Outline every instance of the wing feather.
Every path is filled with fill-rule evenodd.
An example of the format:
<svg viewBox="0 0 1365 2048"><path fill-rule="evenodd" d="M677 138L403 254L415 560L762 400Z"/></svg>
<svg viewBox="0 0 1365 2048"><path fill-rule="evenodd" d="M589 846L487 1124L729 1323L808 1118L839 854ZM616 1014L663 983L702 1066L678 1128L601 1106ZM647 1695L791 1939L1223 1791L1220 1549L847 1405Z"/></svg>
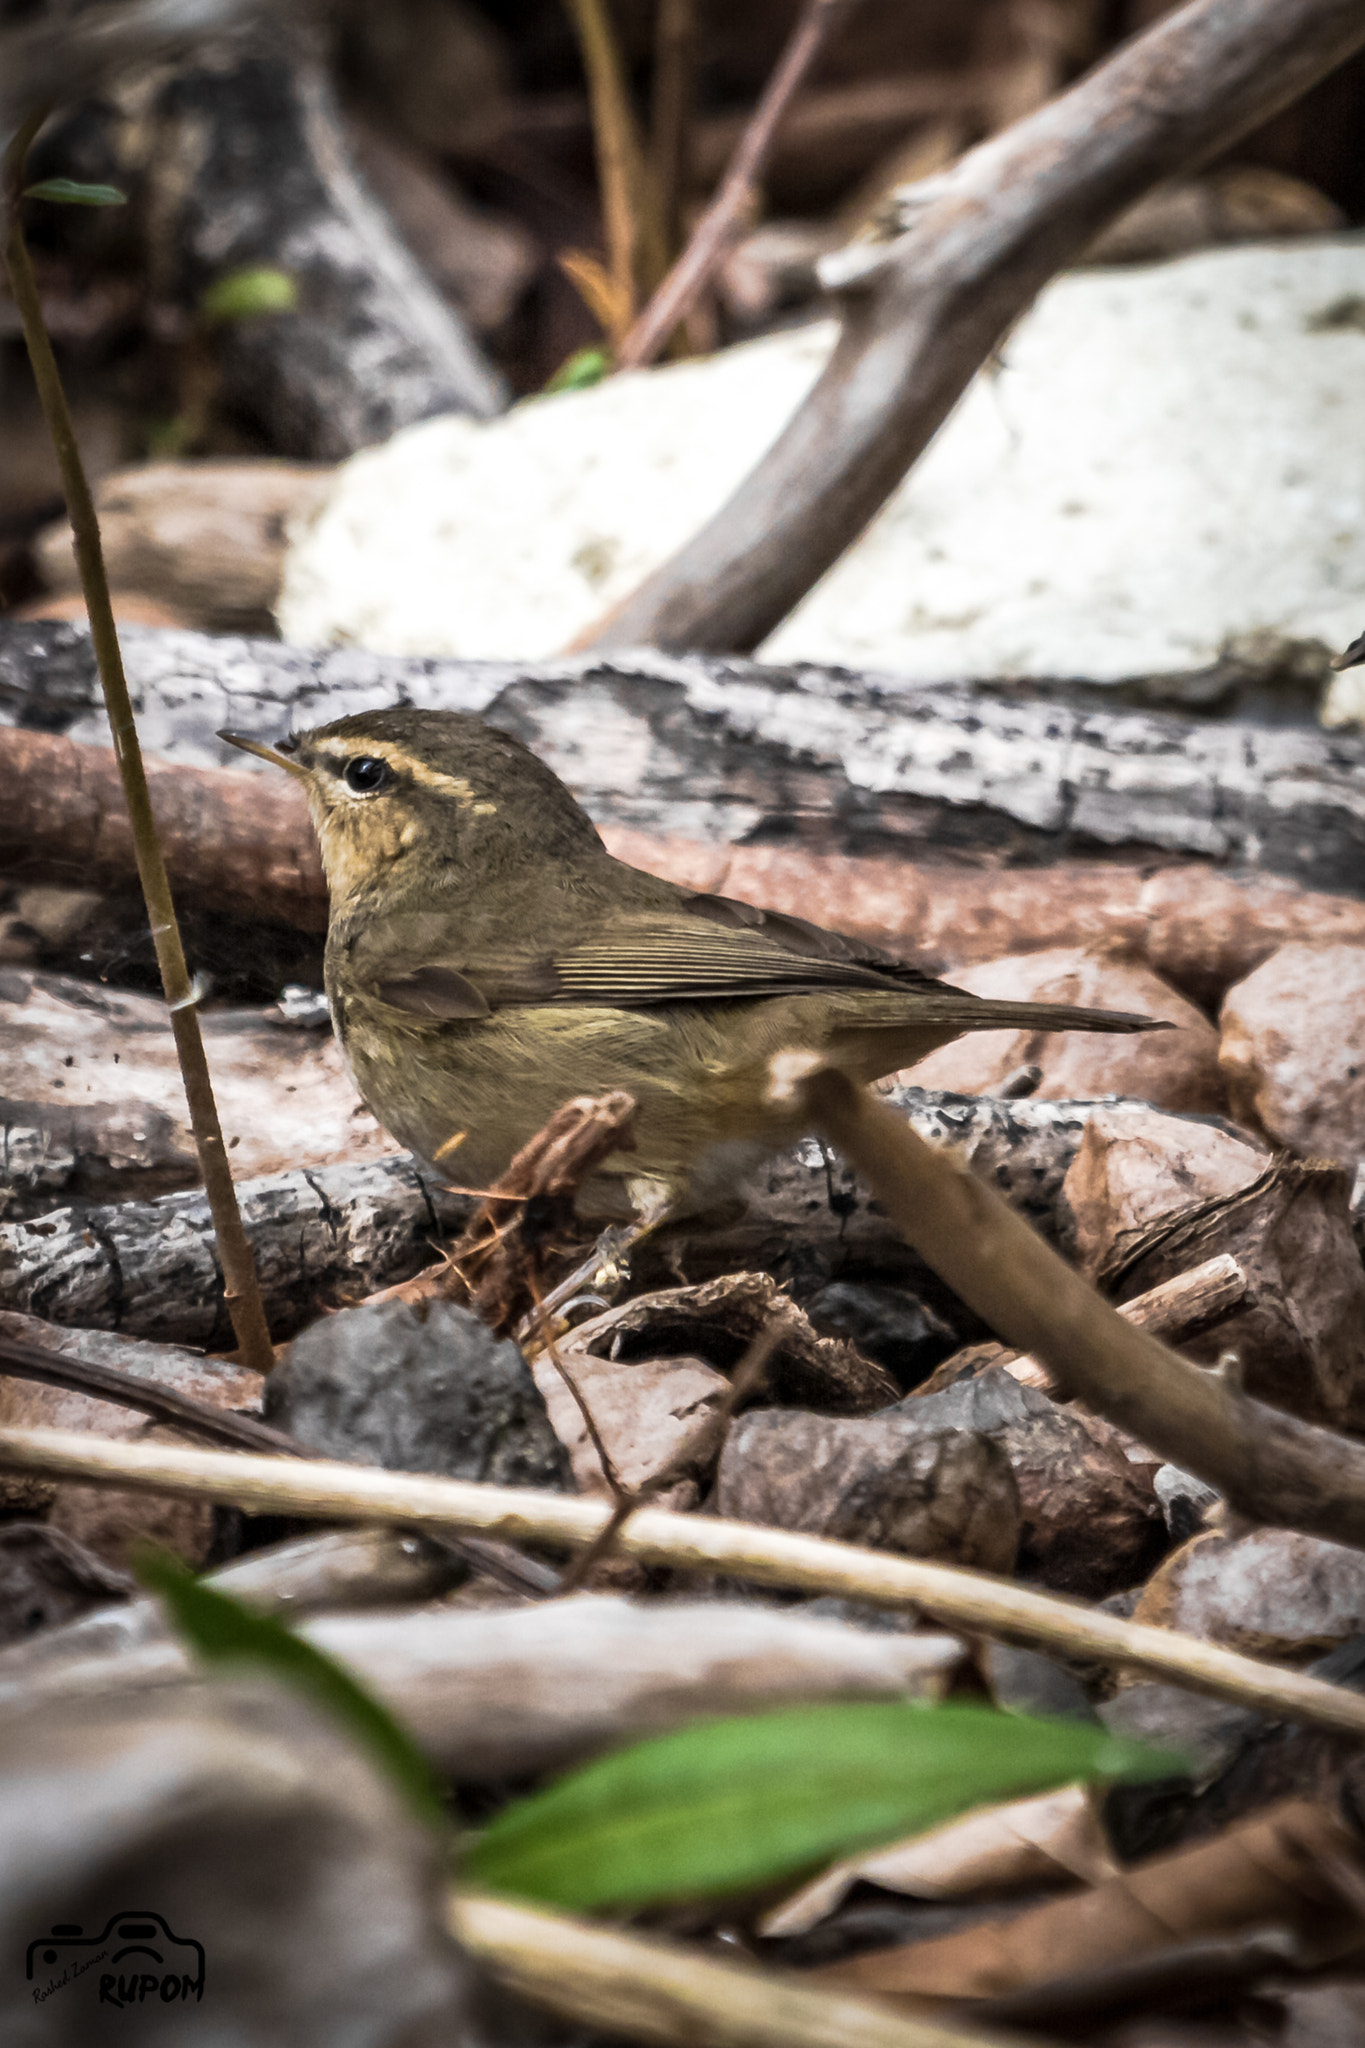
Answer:
<svg viewBox="0 0 1365 2048"><path fill-rule="evenodd" d="M1047 1029L1078 1027L1114 1031L1151 1028L1151 1019L1061 1005L984 1001L860 943L803 922L714 899L685 899L678 908L612 915L603 936L568 942L551 953L514 946L463 958L448 919L393 921L386 945L371 933L364 979L381 1001L411 1014L470 1021L509 1006L542 1004L634 1009L807 994L831 990L868 990L905 999L907 1017L956 1030L1027 1025Z"/></svg>

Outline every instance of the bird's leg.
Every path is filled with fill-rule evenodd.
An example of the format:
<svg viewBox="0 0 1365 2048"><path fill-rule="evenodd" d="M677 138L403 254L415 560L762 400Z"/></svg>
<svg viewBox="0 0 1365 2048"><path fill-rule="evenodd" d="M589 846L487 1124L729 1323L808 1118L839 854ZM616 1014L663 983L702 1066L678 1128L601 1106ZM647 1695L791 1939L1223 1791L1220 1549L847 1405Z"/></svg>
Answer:
<svg viewBox="0 0 1365 2048"><path fill-rule="evenodd" d="M602 1296L608 1306L629 1280L631 1256L636 1247L666 1219L673 1206L673 1191L660 1181L640 1179L629 1182L627 1190L637 1213L629 1224L610 1226L601 1233L588 1257L543 1297L538 1307L524 1318L515 1333L518 1343L537 1336L557 1313L577 1295L586 1291Z"/></svg>

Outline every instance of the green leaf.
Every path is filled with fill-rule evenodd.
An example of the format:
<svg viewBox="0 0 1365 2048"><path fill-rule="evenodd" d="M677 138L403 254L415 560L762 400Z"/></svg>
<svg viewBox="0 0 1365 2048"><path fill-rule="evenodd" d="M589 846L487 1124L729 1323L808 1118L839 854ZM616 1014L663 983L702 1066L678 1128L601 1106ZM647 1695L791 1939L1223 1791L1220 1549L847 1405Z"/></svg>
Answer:
<svg viewBox="0 0 1365 2048"><path fill-rule="evenodd" d="M201 313L208 324L222 324L260 315L286 313L296 310L299 299L297 281L288 273L273 266L248 266L227 273L206 289L200 300Z"/></svg>
<svg viewBox="0 0 1365 2048"><path fill-rule="evenodd" d="M85 183L62 177L56 177L41 181L25 188L23 196L58 204L97 207L121 206L127 203L127 195L117 188L107 184Z"/></svg>
<svg viewBox="0 0 1365 2048"><path fill-rule="evenodd" d="M586 389L604 380L611 372L613 363L610 351L599 346L589 346L578 350L565 361L544 386L545 395L570 390Z"/></svg>
<svg viewBox="0 0 1365 2048"><path fill-rule="evenodd" d="M446 1817L438 1785L428 1764L405 1729L338 1664L273 1617L255 1614L236 1600L201 1581L165 1552L145 1552L137 1562L139 1582L165 1602L176 1629L205 1662L256 1662L312 1697L363 1745L425 1823L444 1829Z"/></svg>
<svg viewBox="0 0 1365 2048"><path fill-rule="evenodd" d="M971 1806L1039 1792L1077 1779L1167 1776L1184 1767L1182 1760L1083 1723L1025 1718L974 1706L871 1702L798 1708L696 1725L597 1760L500 1814L473 1846L463 1866L471 1882L568 1908L638 1907L664 1901L719 1897L788 1879L835 1856L932 1827Z"/></svg>

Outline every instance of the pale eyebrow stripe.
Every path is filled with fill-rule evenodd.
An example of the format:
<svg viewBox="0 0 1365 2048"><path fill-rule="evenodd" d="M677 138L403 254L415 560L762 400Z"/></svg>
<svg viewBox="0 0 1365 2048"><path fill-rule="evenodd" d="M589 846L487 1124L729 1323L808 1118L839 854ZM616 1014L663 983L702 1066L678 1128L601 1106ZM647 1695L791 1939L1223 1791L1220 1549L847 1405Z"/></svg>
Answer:
<svg viewBox="0 0 1365 2048"><path fill-rule="evenodd" d="M356 737L349 748L340 736L330 737L319 746L316 758L325 766L340 774L350 760L364 756L371 756L382 759L396 772L404 774L416 785L447 791L466 804L474 802L474 792L466 778L436 769L391 741Z"/></svg>

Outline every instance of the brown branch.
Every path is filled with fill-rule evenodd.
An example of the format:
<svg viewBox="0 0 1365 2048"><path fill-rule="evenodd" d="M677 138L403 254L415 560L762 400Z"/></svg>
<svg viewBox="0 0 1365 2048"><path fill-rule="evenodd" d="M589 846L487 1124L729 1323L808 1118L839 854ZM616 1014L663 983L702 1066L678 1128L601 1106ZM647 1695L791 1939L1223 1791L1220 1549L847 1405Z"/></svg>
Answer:
<svg viewBox="0 0 1365 2048"><path fill-rule="evenodd" d="M273 1366L274 1357L250 1243L243 1227L223 1137L197 1013L198 996L186 962L169 881L160 845L105 571L98 519L42 308L40 293L22 228L23 183L28 150L45 116L37 114L21 129L6 157L4 200L8 210L5 263L43 411L57 459L110 727L132 830L135 855L182 1076L201 1174L213 1219L228 1308L243 1363L265 1375Z"/></svg>
<svg viewBox="0 0 1365 2048"><path fill-rule="evenodd" d="M1158 1337L1184 1343L1228 1317L1245 1299L1250 1285L1244 1271L1230 1254L1221 1254L1117 1306L1116 1312L1125 1320ZM948 1359L914 1392L914 1399L938 1391L960 1377L968 1366L973 1376L992 1366L1000 1366L1020 1382L1050 1393L1055 1391L1051 1373L1038 1359L1017 1353L1004 1345L983 1344Z"/></svg>
<svg viewBox="0 0 1365 2048"><path fill-rule="evenodd" d="M1219 1489L1235 1510L1261 1523L1298 1529L1327 1540L1365 1549L1365 1446L1246 1397L1220 1377L1188 1364L1114 1309L983 1182L921 1140L903 1118L839 1074L795 1072L805 1056L793 1055L792 1089L819 1130L853 1165L897 1227L935 1272L1007 1342L1041 1360L1064 1395L1080 1399L1160 1454Z"/></svg>
<svg viewBox="0 0 1365 2048"><path fill-rule="evenodd" d="M307 1449L290 1436L251 1417L233 1413L134 1374L0 1336L0 1375L79 1393L141 1412L158 1422L201 1435L212 1442L234 1448L298 1456L311 1456Z"/></svg>
<svg viewBox="0 0 1365 2048"><path fill-rule="evenodd" d="M719 187L692 234L687 247L622 341L618 355L619 369L641 368L655 359L678 324L688 316L722 260L732 238L744 224L784 114L827 40L857 4L857 0L805 0L803 11L775 69L756 106Z"/></svg>
<svg viewBox="0 0 1365 2048"><path fill-rule="evenodd" d="M617 1538L622 1552L650 1566L714 1572L758 1584L852 1598L895 1609L913 1608L960 1632L994 1635L1116 1667L1129 1667L1269 1714L1365 1736L1365 1699L1346 1689L1161 1627L1141 1624L981 1573L791 1532L645 1507L632 1516ZM591 1542L610 1517L610 1508L591 1500L316 1460L293 1461L150 1442L106 1441L70 1431L0 1428L0 1468L69 1478L89 1483L321 1520L350 1519L476 1533L514 1544L580 1547Z"/></svg>
<svg viewBox="0 0 1365 2048"><path fill-rule="evenodd" d="M327 890L305 801L294 780L232 770L202 768L152 759L146 763L148 787L163 849L178 895L212 910L316 932L327 928ZM81 881L86 886L120 889L137 883L134 843L113 750L42 732L17 728L0 730L0 773L9 795L0 822L0 846L9 861L19 860L26 880Z"/></svg>
<svg viewBox="0 0 1365 2048"><path fill-rule="evenodd" d="M709 524L577 644L730 651L752 649L771 633L884 505L976 373L1045 283L1150 187L1225 148L1297 97L1365 42L1365 14L1355 0L1192 0L1120 50L1073 89L969 154L946 178L918 223L894 245L867 286L847 301L841 341L820 380L778 441Z"/></svg>

